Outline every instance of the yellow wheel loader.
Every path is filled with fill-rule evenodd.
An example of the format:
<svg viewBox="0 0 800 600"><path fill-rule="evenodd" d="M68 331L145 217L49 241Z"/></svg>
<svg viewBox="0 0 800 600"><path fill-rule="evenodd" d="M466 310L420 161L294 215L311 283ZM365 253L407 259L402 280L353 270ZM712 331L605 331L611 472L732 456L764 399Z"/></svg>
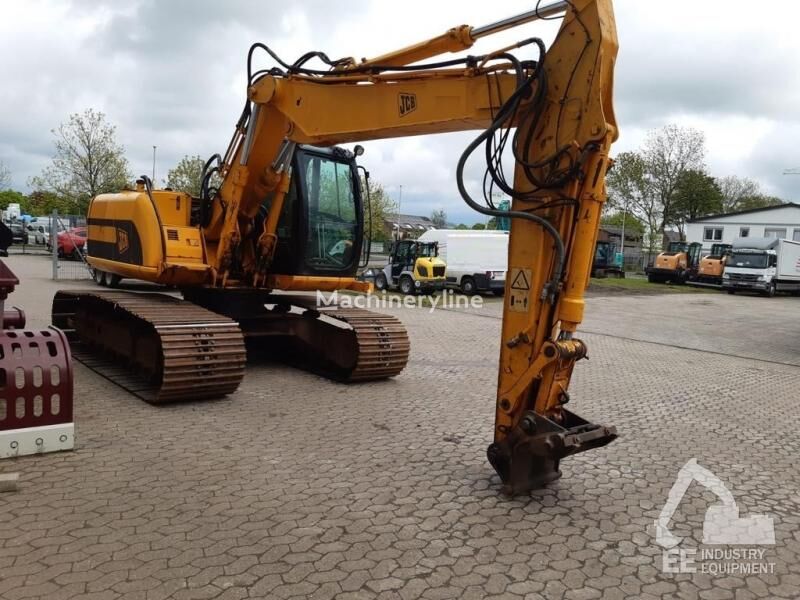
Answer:
<svg viewBox="0 0 800 600"><path fill-rule="evenodd" d="M428 293L443 290L446 282L445 272L446 264L438 255L437 243L433 242L421 242L414 240L401 240L393 243L387 265L375 275L374 285L377 290L399 289L403 294Z"/></svg>

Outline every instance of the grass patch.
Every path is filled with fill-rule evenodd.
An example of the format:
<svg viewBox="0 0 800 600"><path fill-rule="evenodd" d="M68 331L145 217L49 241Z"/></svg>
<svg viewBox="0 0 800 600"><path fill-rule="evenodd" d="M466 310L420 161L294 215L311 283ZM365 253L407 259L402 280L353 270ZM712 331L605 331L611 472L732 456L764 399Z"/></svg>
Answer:
<svg viewBox="0 0 800 600"><path fill-rule="evenodd" d="M628 277L623 279L609 278L590 278L589 291L594 292L630 293L649 294L658 294L673 293L682 294L705 293L718 293L718 289L705 287L698 287L690 285L682 285L671 283L650 283L646 278L640 277Z"/></svg>

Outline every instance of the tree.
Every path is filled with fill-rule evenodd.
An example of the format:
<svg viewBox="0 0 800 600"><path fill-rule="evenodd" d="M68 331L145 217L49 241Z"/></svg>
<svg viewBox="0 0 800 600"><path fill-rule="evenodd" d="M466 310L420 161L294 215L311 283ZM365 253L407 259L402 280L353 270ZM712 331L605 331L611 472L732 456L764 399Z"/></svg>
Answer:
<svg viewBox="0 0 800 600"><path fill-rule="evenodd" d="M9 204L15 203L20 204L21 209L24 210L27 199L27 197L20 192L8 189L9 190L0 191L0 210L4 210L8 208Z"/></svg>
<svg viewBox="0 0 800 600"><path fill-rule="evenodd" d="M774 196L770 196L762 194L755 194L757 195L743 197L741 198L737 207L737 210L750 210L780 205L786 203L783 199Z"/></svg>
<svg viewBox="0 0 800 600"><path fill-rule="evenodd" d="M69 210L84 212L90 199L100 193L118 191L127 185L131 178L123 147L117 143L115 127L107 123L104 113L88 109L81 113L71 114L68 120L52 131L54 137L55 153L51 165L45 168L40 175L32 178L29 184L36 190L53 193L69 202Z"/></svg>
<svg viewBox="0 0 800 600"><path fill-rule="evenodd" d="M191 156L185 155L177 164L177 165L168 171L166 186L177 191L185 192L194 197L200 197L200 192L203 167L206 161L198 155Z"/></svg>
<svg viewBox="0 0 800 600"><path fill-rule="evenodd" d="M658 233L664 238L667 225L674 223L673 204L677 185L684 173L689 170L702 168L705 154L705 144L703 132L690 128L683 128L673 124L669 124L659 130L650 131L641 152L645 167L645 174L648 181L648 186L655 197L659 211Z"/></svg>
<svg viewBox="0 0 800 600"><path fill-rule="evenodd" d="M481 222L477 222L470 228L473 230L483 230L487 229L485 224Z"/></svg>
<svg viewBox="0 0 800 600"><path fill-rule="evenodd" d="M468 226L462 223L456 225L455 229L460 230L468 230L469 228Z"/></svg>
<svg viewBox="0 0 800 600"><path fill-rule="evenodd" d="M75 210L73 202L70 199L64 198L55 193L46 191L35 191L27 197L22 205L23 212L36 216L43 216L50 215L53 210L57 210L60 214L69 214Z"/></svg>
<svg viewBox="0 0 800 600"><path fill-rule="evenodd" d="M5 190L3 189L9 188L11 181L11 174L9 169L5 165L2 160L0 162L0 190Z"/></svg>
<svg viewBox="0 0 800 600"><path fill-rule="evenodd" d="M613 167L608 173L606 180L609 193L609 207L622 211L627 211L633 214L644 223L646 231L646 242L649 253L653 253L658 236L658 230L662 208L647 176L647 166L642 156L636 152L623 152L616 157Z"/></svg>
<svg viewBox="0 0 800 600"><path fill-rule="evenodd" d="M393 216L397 213L398 206L389 196L385 191L382 185L370 178L369 183L370 218L368 223L370 238L374 241L385 241L387 237L384 226L385 221L391 221ZM362 190L366 190L366 183L362 176L361 183Z"/></svg>
<svg viewBox="0 0 800 600"><path fill-rule="evenodd" d="M758 183L746 177L739 177L734 175L721 178L718 182L723 199L723 212L734 212L741 209L744 200L761 196L761 191Z"/></svg>
<svg viewBox="0 0 800 600"><path fill-rule="evenodd" d="M644 236L646 227L644 222L631 212L619 211L608 214L602 217L601 224L608 226L622 227L624 223L627 238L629 234L634 234L640 236Z"/></svg>
<svg viewBox="0 0 800 600"><path fill-rule="evenodd" d="M444 209L439 209L433 211L431 215L431 220L435 228L441 229L446 227L447 218L446 213Z"/></svg>
<svg viewBox="0 0 800 600"><path fill-rule="evenodd" d="M723 207L723 194L715 179L702 170L692 169L684 172L678 179L674 192L671 223L678 227L681 239L685 239L685 221L712 214L721 212Z"/></svg>

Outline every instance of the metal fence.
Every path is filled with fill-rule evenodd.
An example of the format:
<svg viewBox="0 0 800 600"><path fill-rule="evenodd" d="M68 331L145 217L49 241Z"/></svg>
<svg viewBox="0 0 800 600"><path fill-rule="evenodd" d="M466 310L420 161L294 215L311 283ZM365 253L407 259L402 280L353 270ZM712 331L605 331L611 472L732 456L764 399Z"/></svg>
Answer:
<svg viewBox="0 0 800 600"><path fill-rule="evenodd" d="M86 234L86 218L81 215L60 215L55 210L50 217L50 234L48 248L51 255L52 267L52 278L56 280L83 280L92 278L92 272L86 260L87 239Z"/></svg>

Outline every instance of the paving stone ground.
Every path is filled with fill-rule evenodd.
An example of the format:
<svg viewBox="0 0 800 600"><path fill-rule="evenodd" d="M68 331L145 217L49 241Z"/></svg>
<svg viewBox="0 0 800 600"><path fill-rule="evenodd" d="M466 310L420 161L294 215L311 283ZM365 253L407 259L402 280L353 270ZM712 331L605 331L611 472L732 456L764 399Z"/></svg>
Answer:
<svg viewBox="0 0 800 600"><path fill-rule="evenodd" d="M761 298L718 294L590 298L585 325L591 360L581 362L572 378L572 409L591 419L616 425L622 437L607 447L564 460L562 479L527 497L505 498L484 454L492 432L501 304L493 299L479 312L394 310L408 328L414 349L407 370L393 381L346 387L284 366L253 362L238 393L223 400L152 408L79 365L75 368L77 451L0 462L0 472L20 472L19 491L0 495L0 599L329 598L371 599L594 598L800 598L800 474L797 469L800 389L800 297ZM732 491L742 516L765 513L774 519L776 545L763 547L771 573L749 575L673 574L662 571L662 548L654 542L653 527L680 468L691 458L713 471ZM45 259L13 257L8 262L25 280L12 299L27 309L33 325L44 325L53 291L72 284L50 282ZM703 516L716 497L693 484L674 517L672 527L685 549L702 548Z"/></svg>

